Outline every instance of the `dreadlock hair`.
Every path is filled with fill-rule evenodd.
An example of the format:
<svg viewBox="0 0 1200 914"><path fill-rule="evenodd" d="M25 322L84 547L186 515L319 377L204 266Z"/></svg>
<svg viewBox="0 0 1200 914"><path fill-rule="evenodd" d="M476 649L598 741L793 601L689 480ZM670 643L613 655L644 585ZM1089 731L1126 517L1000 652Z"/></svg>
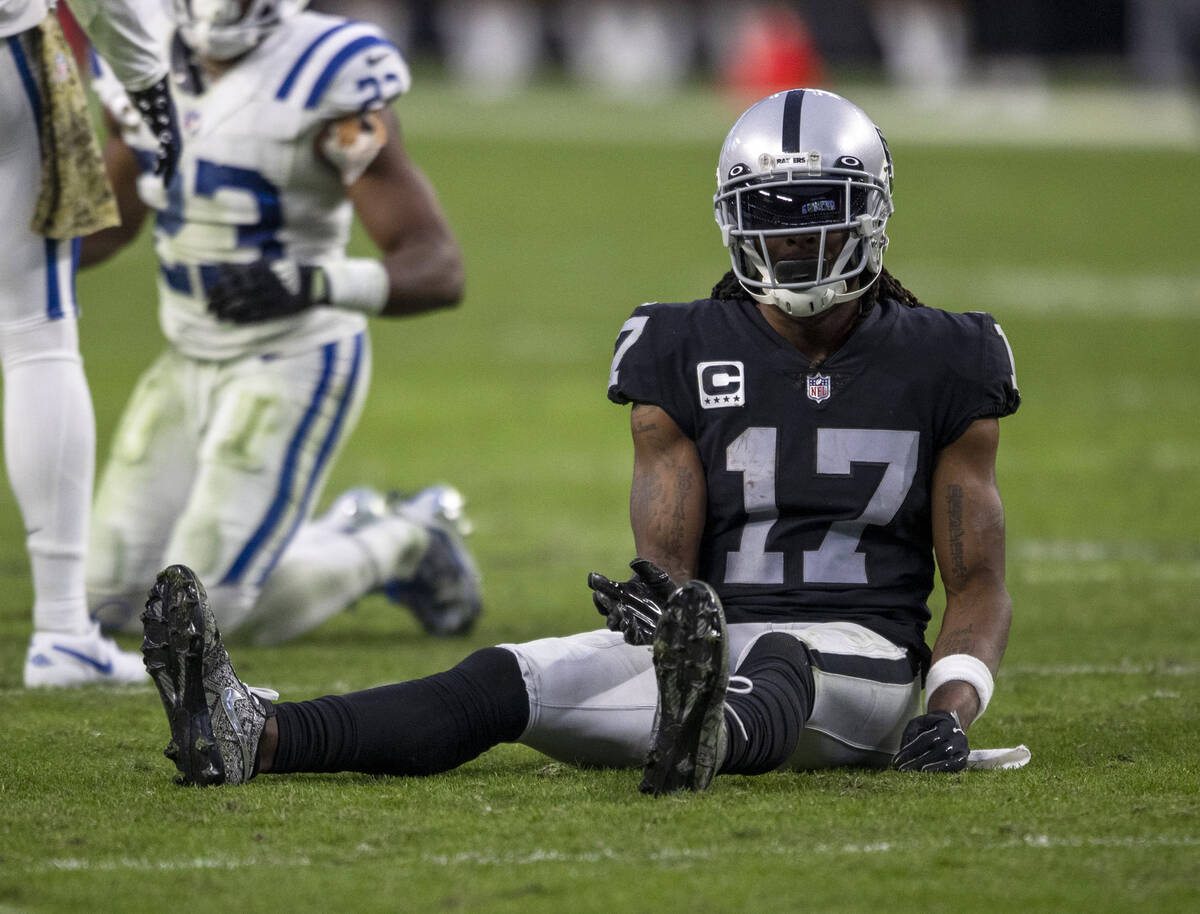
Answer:
<svg viewBox="0 0 1200 914"><path fill-rule="evenodd" d="M713 288L710 295L710 299L725 301L743 299L749 299L749 295L740 283L731 269L725 273Z"/></svg>
<svg viewBox="0 0 1200 914"><path fill-rule="evenodd" d="M909 307L924 307L923 303L883 267L879 278L865 294L860 301L860 314L867 314L881 297L887 298ZM710 297L715 300L729 300L748 299L749 295L730 269L713 288Z"/></svg>
<svg viewBox="0 0 1200 914"><path fill-rule="evenodd" d="M881 267L881 274L878 280L869 292L873 297L872 304L883 296L909 307L916 308L925 307L924 303L917 298L915 294L902 285L887 269Z"/></svg>

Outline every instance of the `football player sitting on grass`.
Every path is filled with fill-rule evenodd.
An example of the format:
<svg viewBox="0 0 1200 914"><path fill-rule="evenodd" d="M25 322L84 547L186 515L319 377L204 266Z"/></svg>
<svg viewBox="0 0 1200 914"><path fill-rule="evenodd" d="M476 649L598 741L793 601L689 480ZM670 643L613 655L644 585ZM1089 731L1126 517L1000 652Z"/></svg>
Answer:
<svg viewBox="0 0 1200 914"><path fill-rule="evenodd" d="M1019 399L1009 345L991 316L926 308L882 268L892 204L892 161L880 130L858 107L829 92L792 89L755 103L734 125L719 156L716 216L733 265L708 298L685 304L649 304L637 308L617 336L608 389L610 400L631 404L634 465L630 505L637 558L628 582L589 577L606 629L479 650L445 673L362 692L282 704L238 679L196 574L176 565L161 572L144 611L144 655L169 717L171 756L186 784L242 783L264 773L347 771L419 776L451 769L501 742L517 741L559 760L591 766L643 767L641 790L654 795L708 788L714 776L849 765L954 772L968 765L967 729L987 708L1012 617L1004 576L1004 517L995 474L999 419L1017 410ZM924 639L936 560L946 592L944 621L931 650Z"/></svg>

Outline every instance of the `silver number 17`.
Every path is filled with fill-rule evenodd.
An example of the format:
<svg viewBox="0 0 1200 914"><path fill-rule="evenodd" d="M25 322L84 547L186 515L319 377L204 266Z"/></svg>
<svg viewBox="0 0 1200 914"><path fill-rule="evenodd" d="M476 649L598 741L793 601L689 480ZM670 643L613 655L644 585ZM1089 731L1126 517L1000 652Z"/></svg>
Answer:
<svg viewBox="0 0 1200 914"><path fill-rule="evenodd" d="M851 519L833 522L818 549L802 552L804 582L827 584L866 584L866 555L857 549L866 526L890 524L911 488L918 461L919 432L871 429L817 429L816 475L847 478L854 473L853 464L885 465L884 474L861 514ZM743 473L743 497L747 517L738 550L727 554L725 583L780 584L784 582L784 553L765 551L769 531L780 516L776 499L777 447L778 429L765 427L750 427L726 448L726 464L728 471Z"/></svg>

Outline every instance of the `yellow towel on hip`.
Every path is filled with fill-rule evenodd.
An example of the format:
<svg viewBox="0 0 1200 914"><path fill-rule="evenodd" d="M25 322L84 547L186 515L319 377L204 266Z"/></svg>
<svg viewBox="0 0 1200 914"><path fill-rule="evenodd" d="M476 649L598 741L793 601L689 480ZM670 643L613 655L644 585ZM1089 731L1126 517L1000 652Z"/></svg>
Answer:
<svg viewBox="0 0 1200 914"><path fill-rule="evenodd" d="M31 230L46 237L65 240L83 236L120 223L120 217L90 118L82 82L72 53L55 15L51 12L39 26L28 33L41 97L40 133L42 168L41 186L31 225Z"/></svg>

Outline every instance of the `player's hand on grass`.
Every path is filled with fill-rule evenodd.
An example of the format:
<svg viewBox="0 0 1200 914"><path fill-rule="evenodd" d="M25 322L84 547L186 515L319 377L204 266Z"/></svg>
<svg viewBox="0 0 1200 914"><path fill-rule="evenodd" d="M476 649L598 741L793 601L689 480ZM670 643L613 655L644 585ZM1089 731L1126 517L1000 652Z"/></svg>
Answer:
<svg viewBox="0 0 1200 914"><path fill-rule="evenodd" d="M623 632L626 642L635 645L646 645L652 642L655 628L668 599L676 588L667 573L653 562L639 557L630 562L634 575L626 582L615 582L601 574L593 572L588 577L588 586L593 590L593 601L599 613L606 617L606 625L610 630Z"/></svg>
<svg viewBox="0 0 1200 914"><path fill-rule="evenodd" d="M966 766L969 749L967 737L956 718L950 712L938 710L921 715L910 720L903 731L900 749L893 758L892 765L895 769L905 771L950 772L963 770Z"/></svg>
<svg viewBox="0 0 1200 914"><path fill-rule="evenodd" d="M288 317L317 305L328 303L328 287L324 271L318 266L300 264L290 260L260 260L245 264L223 264L218 279L208 290L209 309L220 319L237 323L248 323Z"/></svg>

